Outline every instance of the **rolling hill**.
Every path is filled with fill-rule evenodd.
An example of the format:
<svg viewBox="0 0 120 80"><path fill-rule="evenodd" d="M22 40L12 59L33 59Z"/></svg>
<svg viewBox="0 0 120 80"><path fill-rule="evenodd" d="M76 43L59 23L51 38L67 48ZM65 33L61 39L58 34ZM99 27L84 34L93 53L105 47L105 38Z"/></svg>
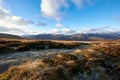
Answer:
<svg viewBox="0 0 120 80"><path fill-rule="evenodd" d="M10 34L0 33L0 38L22 38L19 36Z"/></svg>

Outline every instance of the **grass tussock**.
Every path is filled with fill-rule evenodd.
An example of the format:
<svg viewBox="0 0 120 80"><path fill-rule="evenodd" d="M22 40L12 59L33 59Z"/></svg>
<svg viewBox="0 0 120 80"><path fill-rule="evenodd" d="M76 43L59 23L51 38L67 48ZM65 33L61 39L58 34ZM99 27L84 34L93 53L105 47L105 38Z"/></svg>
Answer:
<svg viewBox="0 0 120 80"><path fill-rule="evenodd" d="M104 42L96 45L89 46L88 48L78 50L78 49L72 52L68 53L59 53L54 56L55 57L49 58L39 59L32 61L30 61L21 65L12 67L7 71L2 74L0 74L0 80L118 80L120 79L119 74L120 76L120 46L119 42L115 44L114 42L114 44L110 42L108 43Z"/></svg>
<svg viewBox="0 0 120 80"><path fill-rule="evenodd" d="M54 48L59 49L70 49L75 48L75 47L80 45L80 43L74 42L69 43L59 42L53 41L49 41L45 40L47 41L33 40L28 40L22 39L18 40L14 39L10 40L12 39L9 40L5 39L0 39L0 51L1 53L14 52L26 51L33 50L37 50L52 49L56 49Z"/></svg>
<svg viewBox="0 0 120 80"><path fill-rule="evenodd" d="M38 80L36 79L41 80L59 80L57 79L62 80L70 80L71 78L74 74L75 73L77 72L78 60L78 58L76 56L68 54L64 54L60 53L61 54L57 54L54 58L50 59L37 59L39 60L29 62L20 66L16 66L12 67L6 72L0 75L0 80Z"/></svg>

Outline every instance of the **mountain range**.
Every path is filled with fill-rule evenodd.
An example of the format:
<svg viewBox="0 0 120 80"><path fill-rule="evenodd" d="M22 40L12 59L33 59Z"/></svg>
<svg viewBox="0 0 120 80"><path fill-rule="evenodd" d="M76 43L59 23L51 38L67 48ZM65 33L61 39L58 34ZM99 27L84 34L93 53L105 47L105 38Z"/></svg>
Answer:
<svg viewBox="0 0 120 80"><path fill-rule="evenodd" d="M70 40L83 41L87 41L102 40L111 40L120 39L120 33L118 32L114 33L92 33L78 34L69 35L59 34L44 34L30 35L26 35L19 37L21 36L9 34L0 33L0 38L24 38L35 39L50 40Z"/></svg>
<svg viewBox="0 0 120 80"><path fill-rule="evenodd" d="M114 33L93 33L79 34L68 35L60 34L45 34L31 35L26 36L25 38L39 39L50 40L71 40L82 41L86 41L99 40L111 40L120 39L120 33L118 32Z"/></svg>

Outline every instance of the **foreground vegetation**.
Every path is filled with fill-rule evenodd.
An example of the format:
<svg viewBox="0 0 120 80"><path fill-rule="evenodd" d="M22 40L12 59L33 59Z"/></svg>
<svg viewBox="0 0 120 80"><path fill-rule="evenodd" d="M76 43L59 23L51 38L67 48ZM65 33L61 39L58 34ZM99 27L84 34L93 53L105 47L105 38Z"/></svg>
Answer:
<svg viewBox="0 0 120 80"><path fill-rule="evenodd" d="M5 38L0 38L0 53L16 52L24 51L37 50L54 49L65 49L63 48L67 49L76 48L74 47L79 46L83 43L73 42L69 42L69 40L67 44L66 42L64 43L60 41L56 42L58 41L51 41L45 40L47 41L38 40L34 40L20 39L11 39L7 38L9 39Z"/></svg>
<svg viewBox="0 0 120 80"><path fill-rule="evenodd" d="M67 53L61 53L59 52L54 56L50 58L46 58L30 60L29 61L17 66L13 66L11 67L5 72L1 74L0 75L0 80L119 80L120 78L120 42L119 40L117 41L106 41L104 42L102 41L98 43L94 43L90 46L87 48L81 49L77 49L71 52Z"/></svg>

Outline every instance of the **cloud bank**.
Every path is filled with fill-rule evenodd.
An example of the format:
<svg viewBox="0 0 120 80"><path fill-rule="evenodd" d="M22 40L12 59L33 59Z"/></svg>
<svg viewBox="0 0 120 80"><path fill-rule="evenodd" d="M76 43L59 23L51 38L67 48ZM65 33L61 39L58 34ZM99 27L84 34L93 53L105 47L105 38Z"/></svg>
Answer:
<svg viewBox="0 0 120 80"><path fill-rule="evenodd" d="M76 30L69 28L64 28L60 29L54 29L47 33L54 34L67 34L68 35L77 33L76 32Z"/></svg>
<svg viewBox="0 0 120 80"><path fill-rule="evenodd" d="M82 28L76 33L109 33L120 32L120 29L118 29L108 25L108 26L99 27L95 28L86 28L88 27L84 28Z"/></svg>
<svg viewBox="0 0 120 80"><path fill-rule="evenodd" d="M21 33L19 34L24 33L31 31L30 30L30 26L29 25L33 23L33 21L25 19L21 17L12 15L10 11L6 9L5 9L2 7L0 7L0 32L7 32L16 34Z"/></svg>

